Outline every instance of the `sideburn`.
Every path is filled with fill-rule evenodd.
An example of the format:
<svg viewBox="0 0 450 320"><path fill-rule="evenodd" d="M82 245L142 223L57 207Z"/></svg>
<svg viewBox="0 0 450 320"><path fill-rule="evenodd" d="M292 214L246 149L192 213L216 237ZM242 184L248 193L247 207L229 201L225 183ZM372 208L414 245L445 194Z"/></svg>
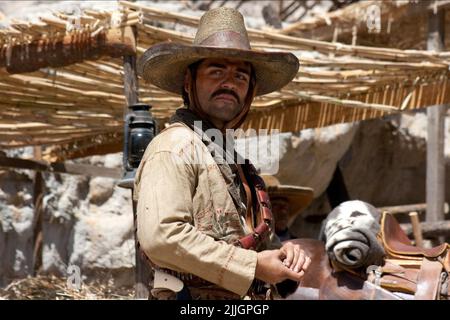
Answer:
<svg viewBox="0 0 450 320"><path fill-rule="evenodd" d="M196 91L196 79L197 69L198 65L205 59L202 59L189 66L190 73L191 79L191 84L189 92L187 92L189 103L187 106L188 108L189 109L193 111L202 119L209 122L208 117L208 116L200 107Z"/></svg>

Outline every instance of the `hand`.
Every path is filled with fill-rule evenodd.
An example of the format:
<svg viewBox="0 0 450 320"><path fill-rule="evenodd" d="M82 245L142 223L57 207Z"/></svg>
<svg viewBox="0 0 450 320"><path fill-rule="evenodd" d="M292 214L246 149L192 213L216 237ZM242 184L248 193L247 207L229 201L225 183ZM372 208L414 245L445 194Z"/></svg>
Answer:
<svg viewBox="0 0 450 320"><path fill-rule="evenodd" d="M289 260L294 268L299 264L299 269L303 267L307 268L310 262L309 256L307 260L306 256L302 250L297 251L300 246L291 244L292 247L284 245L280 250L267 250L257 253L257 264L255 274L255 278L271 284L275 284L288 279L299 282L304 274L304 270L296 272L285 265L282 261L288 259L287 255L289 254ZM299 258L302 251L304 260L299 262ZM296 256L296 251L298 252L298 256ZM293 264L294 258L295 260L295 264ZM295 247L299 247L296 250Z"/></svg>
<svg viewBox="0 0 450 320"><path fill-rule="evenodd" d="M280 250L284 253L286 258L283 260L283 264L287 267L291 269L292 271L300 273L302 277L308 268L311 262L311 260L301 248L300 245L291 243L292 242L285 242Z"/></svg>

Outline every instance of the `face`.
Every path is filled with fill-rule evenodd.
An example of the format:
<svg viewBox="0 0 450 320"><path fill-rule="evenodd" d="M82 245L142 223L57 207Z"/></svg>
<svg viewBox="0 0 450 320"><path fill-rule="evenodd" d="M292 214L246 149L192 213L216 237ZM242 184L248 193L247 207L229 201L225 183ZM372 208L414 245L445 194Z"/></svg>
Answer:
<svg viewBox="0 0 450 320"><path fill-rule="evenodd" d="M282 198L273 198L275 199L271 199L272 211L275 221L275 231L277 232L281 232L288 228L289 218L289 214L290 208L289 203L286 199Z"/></svg>
<svg viewBox="0 0 450 320"><path fill-rule="evenodd" d="M237 60L216 58L218 59L205 59L197 66L196 81L197 95L201 110L209 116L212 123L221 130L225 123L232 120L240 113L243 108L245 101L248 92L251 74L251 65L247 62ZM185 90L189 93L191 77L187 75L185 82Z"/></svg>

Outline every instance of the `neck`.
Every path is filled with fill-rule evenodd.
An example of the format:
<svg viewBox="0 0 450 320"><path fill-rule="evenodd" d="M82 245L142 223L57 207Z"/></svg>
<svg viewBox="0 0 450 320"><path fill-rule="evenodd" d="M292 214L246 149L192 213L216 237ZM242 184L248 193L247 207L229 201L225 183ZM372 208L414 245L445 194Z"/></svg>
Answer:
<svg viewBox="0 0 450 320"><path fill-rule="evenodd" d="M222 130L224 128L225 124L226 123L222 121L214 118L210 118L208 119L217 129Z"/></svg>
<svg viewBox="0 0 450 320"><path fill-rule="evenodd" d="M197 109L200 109L198 108L193 108L195 107L188 106L188 110L189 109L195 113L201 118L210 122L210 124L214 125L214 127L222 131L222 130L225 126L225 122L219 119L211 117Z"/></svg>

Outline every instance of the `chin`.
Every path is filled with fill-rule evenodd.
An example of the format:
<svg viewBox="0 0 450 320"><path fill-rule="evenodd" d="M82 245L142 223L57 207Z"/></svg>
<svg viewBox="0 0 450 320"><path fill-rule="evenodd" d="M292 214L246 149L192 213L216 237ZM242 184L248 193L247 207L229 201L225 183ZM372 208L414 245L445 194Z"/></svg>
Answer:
<svg viewBox="0 0 450 320"><path fill-rule="evenodd" d="M228 122L235 118L238 114L238 113L231 112L231 110L226 109L228 108L224 108L221 110L217 110L217 109L212 112L208 113L210 116L224 122Z"/></svg>

